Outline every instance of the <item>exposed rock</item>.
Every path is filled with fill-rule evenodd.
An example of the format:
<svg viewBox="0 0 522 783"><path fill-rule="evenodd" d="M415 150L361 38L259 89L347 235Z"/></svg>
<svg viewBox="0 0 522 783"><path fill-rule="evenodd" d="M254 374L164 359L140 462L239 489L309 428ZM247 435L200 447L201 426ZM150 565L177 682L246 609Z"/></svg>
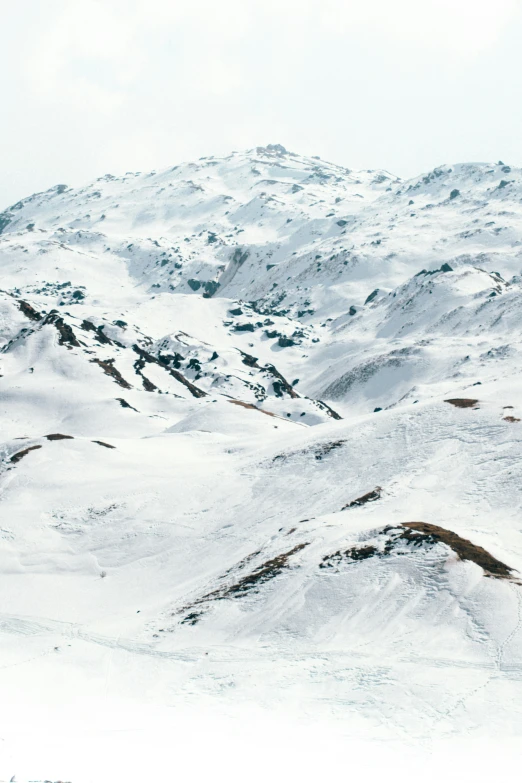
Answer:
<svg viewBox="0 0 522 783"><path fill-rule="evenodd" d="M14 454L14 455L10 457L10 462L14 464L18 463L18 462L30 452L34 450L40 449L43 447L40 445L34 445Z"/></svg>

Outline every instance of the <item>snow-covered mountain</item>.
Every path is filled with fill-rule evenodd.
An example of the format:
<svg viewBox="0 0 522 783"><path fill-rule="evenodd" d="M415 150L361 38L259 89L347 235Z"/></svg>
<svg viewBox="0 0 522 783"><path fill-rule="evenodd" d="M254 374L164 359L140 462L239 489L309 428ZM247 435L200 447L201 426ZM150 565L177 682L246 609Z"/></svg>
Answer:
<svg viewBox="0 0 522 783"><path fill-rule="evenodd" d="M520 523L522 438L522 171L503 164L458 164L406 181L383 171L355 172L271 145L221 158L207 158L160 172L107 175L80 190L61 185L23 200L0 214L0 574L1 684L4 702L55 703L128 699L137 703L172 704L210 695L227 702L293 706L341 716L354 733L420 737L461 732L516 732L522 704L522 529Z"/></svg>

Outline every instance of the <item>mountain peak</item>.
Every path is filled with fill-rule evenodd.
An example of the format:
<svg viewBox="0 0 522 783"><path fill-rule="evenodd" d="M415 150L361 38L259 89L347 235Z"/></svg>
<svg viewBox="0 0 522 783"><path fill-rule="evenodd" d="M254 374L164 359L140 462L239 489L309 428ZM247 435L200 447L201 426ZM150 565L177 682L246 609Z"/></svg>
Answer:
<svg viewBox="0 0 522 783"><path fill-rule="evenodd" d="M522 180L519 170L496 164L446 165L406 182L382 170L354 171L271 144L220 158L205 158L156 172L106 176L78 189L61 185L23 200L0 215L0 494L2 505L0 568L13 586L0 594L1 671L22 690L29 683L49 700L68 702L77 691L105 704L108 686L131 702L200 696L241 704L262 685L264 703L280 705L292 689L311 706L387 731L433 738L437 731L476 731L483 715L504 734L517 722L513 704L522 701L520 597L522 550L519 515L522 409Z"/></svg>
<svg viewBox="0 0 522 783"><path fill-rule="evenodd" d="M287 149L281 144L269 144L265 147L256 147L256 153L261 154L276 156L283 156L288 153Z"/></svg>

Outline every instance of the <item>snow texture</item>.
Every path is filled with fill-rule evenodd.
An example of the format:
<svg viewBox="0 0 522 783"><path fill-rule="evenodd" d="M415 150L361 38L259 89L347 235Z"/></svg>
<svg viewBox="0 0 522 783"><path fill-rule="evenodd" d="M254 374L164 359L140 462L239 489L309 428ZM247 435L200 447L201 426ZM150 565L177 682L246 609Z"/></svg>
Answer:
<svg viewBox="0 0 522 783"><path fill-rule="evenodd" d="M272 145L220 158L205 158L164 171L103 177L78 191L60 185L15 204L0 215L0 574L0 685L3 704L63 706L131 703L162 708L207 699L234 709L254 705L343 720L356 737L408 738L518 735L522 716L522 576L521 480L522 171L502 164L447 164L408 182L382 171L355 172Z"/></svg>

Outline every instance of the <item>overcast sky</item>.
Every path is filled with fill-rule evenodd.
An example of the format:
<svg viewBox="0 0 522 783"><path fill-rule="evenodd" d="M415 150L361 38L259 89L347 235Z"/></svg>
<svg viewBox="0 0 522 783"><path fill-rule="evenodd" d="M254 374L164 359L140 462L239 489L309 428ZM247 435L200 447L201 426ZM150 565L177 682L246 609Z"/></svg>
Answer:
<svg viewBox="0 0 522 783"><path fill-rule="evenodd" d="M522 165L522 0L20 0L16 3L3 0L0 33L0 209L27 195L59 183L78 185L106 173L156 169L203 156L277 142L294 151L321 157L352 168L385 168L401 176L412 176L444 162L490 160Z"/></svg>

